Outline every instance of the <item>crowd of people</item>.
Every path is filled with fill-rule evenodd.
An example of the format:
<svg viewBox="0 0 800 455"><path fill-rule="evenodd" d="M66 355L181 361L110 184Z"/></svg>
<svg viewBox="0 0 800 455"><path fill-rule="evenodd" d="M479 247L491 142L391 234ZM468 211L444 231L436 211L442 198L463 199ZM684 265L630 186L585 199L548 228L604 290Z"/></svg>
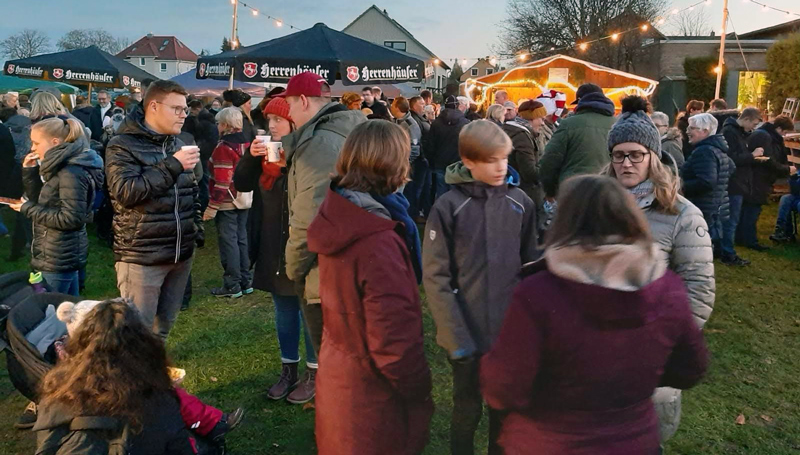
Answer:
<svg viewBox="0 0 800 455"><path fill-rule="evenodd" d="M82 100L70 114L54 93L36 92L26 114L15 97L5 96L0 114L3 195L18 214L14 242L31 242L31 269L41 272L52 291L79 297L89 256L86 224L92 221L113 249L119 300L79 302L58 313L69 329L64 355L45 378L33 417L42 453L55 453L63 444L91 443L95 427L73 423L84 416L113 417L123 424L106 442L125 442L130 453L195 453L194 439L208 439L223 448L225 435L242 421L242 409L227 414L201 402L171 381L164 343L191 296L191 272L197 249L205 245L204 222L215 221L223 279L211 295L233 299L259 291L271 293L282 369L265 389L268 398L301 405L315 399L316 440L319 454L419 454L426 445L433 411L432 380L424 349L420 284L436 324L436 338L452 367L451 453L472 455L485 404L489 411L489 454L659 453L679 425L681 392L702 380L708 361L701 330L711 315L715 298L714 258L731 265L748 265L734 250L736 242L760 251L755 225L776 179L795 173L788 164L782 137L795 128L786 116L765 122L758 108L730 112L716 99L710 112L693 100L674 126L643 97L628 96L619 110L598 85L579 86L573 108L556 110L538 99L511 100L504 90L495 91L491 104L480 108L466 96L447 96L440 108L429 91L387 101L377 86L333 100L326 80L309 71L292 77L285 88L272 89L254 109L248 94L231 89L207 105L171 81L151 81L122 106L112 107L109 93L100 91L96 108ZM799 209L800 194L783 196L773 241L791 240L791 211ZM306 369L301 373L300 337L304 337Z"/></svg>

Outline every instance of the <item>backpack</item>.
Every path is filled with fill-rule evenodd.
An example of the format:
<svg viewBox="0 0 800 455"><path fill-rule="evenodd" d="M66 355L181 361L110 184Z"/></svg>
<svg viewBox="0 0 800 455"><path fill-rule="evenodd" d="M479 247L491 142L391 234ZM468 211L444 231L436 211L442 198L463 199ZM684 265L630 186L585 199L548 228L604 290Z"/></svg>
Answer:
<svg viewBox="0 0 800 455"><path fill-rule="evenodd" d="M123 424L119 419L108 417L101 417L84 416L73 418L70 422L52 431L45 440L40 440L36 455L65 455L69 453L74 453L73 450L79 448L81 455L127 455L131 437L131 431L128 424Z"/></svg>

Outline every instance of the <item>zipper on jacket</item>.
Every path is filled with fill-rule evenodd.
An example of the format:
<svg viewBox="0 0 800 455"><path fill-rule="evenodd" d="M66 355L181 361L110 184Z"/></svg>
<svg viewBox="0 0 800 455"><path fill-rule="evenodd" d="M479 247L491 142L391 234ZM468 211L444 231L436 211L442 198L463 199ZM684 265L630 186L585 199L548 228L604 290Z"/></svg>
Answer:
<svg viewBox="0 0 800 455"><path fill-rule="evenodd" d="M174 262L176 265L179 261L180 254L181 236L182 236L180 220L179 209L179 203L178 180L180 178L180 174L174 183L175 201L174 212L176 219L177 232L176 241L176 250ZM170 138L167 138L162 145L162 153L165 159L167 158L166 149L166 145Z"/></svg>

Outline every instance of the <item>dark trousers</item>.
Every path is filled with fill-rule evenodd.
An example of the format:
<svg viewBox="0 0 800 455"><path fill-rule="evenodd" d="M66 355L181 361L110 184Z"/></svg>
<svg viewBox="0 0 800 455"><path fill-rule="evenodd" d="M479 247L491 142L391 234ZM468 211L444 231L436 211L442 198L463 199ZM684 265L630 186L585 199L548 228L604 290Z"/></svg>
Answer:
<svg viewBox="0 0 800 455"><path fill-rule="evenodd" d="M761 205L744 202L742 205L741 214L736 233L736 238L738 242L748 247L758 245L757 228L757 223L761 213L762 209Z"/></svg>
<svg viewBox="0 0 800 455"><path fill-rule="evenodd" d="M412 165L412 180L407 183L403 192L404 195L409 202L409 207L408 212L411 218L419 216L422 212L426 217L430 209L431 177L427 161L420 156Z"/></svg>
<svg viewBox="0 0 800 455"><path fill-rule="evenodd" d="M24 255L26 250L26 246L32 241L32 225L29 219L21 213L17 212L15 221L15 225L12 236L11 243L11 253L12 257L20 257Z"/></svg>
<svg viewBox="0 0 800 455"><path fill-rule="evenodd" d="M229 290L239 289L244 290L250 287L252 276L250 269L247 236L247 224L248 210L235 209L218 211L215 218L218 235L218 244L222 266L224 270L223 279L224 287Z"/></svg>
<svg viewBox="0 0 800 455"><path fill-rule="evenodd" d="M480 422L483 412L483 401L479 386L479 360L475 357L463 360L450 361L453 371L453 407L450 436L451 454L456 455L474 455L474 436ZM503 414L489 408L489 455L500 455L504 452L498 443Z"/></svg>
<svg viewBox="0 0 800 455"><path fill-rule="evenodd" d="M296 293L300 302L300 306L309 336L317 358L319 357L323 328L323 317L321 303L309 304L305 298L305 277L298 282L295 282Z"/></svg>
<svg viewBox="0 0 800 455"><path fill-rule="evenodd" d="M450 184L445 183L445 179L446 169L434 169L432 177L435 181L433 184L435 195L435 199L437 199L448 191L450 190Z"/></svg>

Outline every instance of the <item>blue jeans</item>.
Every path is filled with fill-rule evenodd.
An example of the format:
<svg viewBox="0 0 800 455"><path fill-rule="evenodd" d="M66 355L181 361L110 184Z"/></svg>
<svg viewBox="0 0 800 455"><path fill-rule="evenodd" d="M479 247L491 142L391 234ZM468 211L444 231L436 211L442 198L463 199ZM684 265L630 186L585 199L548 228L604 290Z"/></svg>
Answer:
<svg viewBox="0 0 800 455"><path fill-rule="evenodd" d="M224 270L223 279L224 287L229 290L234 290L238 288L242 290L248 289L251 285L252 275L250 268L247 238L247 219L249 210L230 210L218 211L215 218L218 235L218 244L221 263Z"/></svg>
<svg viewBox="0 0 800 455"><path fill-rule="evenodd" d="M450 190L450 186L445 181L445 176L446 170L442 169L434 169L433 174L435 181L434 185L435 187L435 198L437 199Z"/></svg>
<svg viewBox="0 0 800 455"><path fill-rule="evenodd" d="M54 293L55 292L75 296L79 296L79 274L78 270L70 272L42 272L43 277Z"/></svg>
<svg viewBox="0 0 800 455"><path fill-rule="evenodd" d="M776 229L782 230L784 234L788 235L792 234L794 229L791 217L793 211L800 213L800 197L788 194L781 197L779 204L778 215L776 223Z"/></svg>
<svg viewBox="0 0 800 455"><path fill-rule="evenodd" d="M273 293L272 294L273 301L275 305L276 325L281 356L282 363L297 363L300 361L299 348L301 321L303 325L303 331L305 335L306 359L308 365L314 367L317 365L317 359L308 331L301 313L299 298L295 296L283 296Z"/></svg>
<svg viewBox="0 0 800 455"><path fill-rule="evenodd" d="M729 195L730 211L730 216L728 220L723 223L721 245L722 256L725 258L731 258L736 256L736 252L734 246L737 228L741 215L743 203L743 196L739 195ZM712 239L714 238L712 233Z"/></svg>
<svg viewBox="0 0 800 455"><path fill-rule="evenodd" d="M757 223L762 210L762 206L757 204L744 203L742 206L741 215L737 230L737 238L741 244L750 247L758 244L757 231Z"/></svg>
<svg viewBox="0 0 800 455"><path fill-rule="evenodd" d="M431 173L428 164L424 158L420 157L413 163L412 180L407 183L403 192L409 203L408 213L413 218L419 216L421 212L426 215L429 211L430 207L430 201L429 203L431 188L430 189Z"/></svg>

